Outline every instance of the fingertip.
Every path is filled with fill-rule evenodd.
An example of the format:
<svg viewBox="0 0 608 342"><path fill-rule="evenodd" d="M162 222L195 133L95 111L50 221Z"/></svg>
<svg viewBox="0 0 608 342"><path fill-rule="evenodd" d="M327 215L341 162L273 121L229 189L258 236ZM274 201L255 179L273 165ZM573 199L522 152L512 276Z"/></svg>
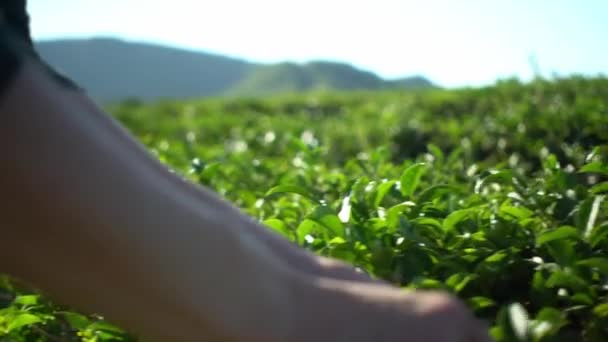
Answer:
<svg viewBox="0 0 608 342"><path fill-rule="evenodd" d="M478 326L474 331L471 340L471 341L476 342L494 342L489 332L489 326L484 322L479 320L476 322Z"/></svg>

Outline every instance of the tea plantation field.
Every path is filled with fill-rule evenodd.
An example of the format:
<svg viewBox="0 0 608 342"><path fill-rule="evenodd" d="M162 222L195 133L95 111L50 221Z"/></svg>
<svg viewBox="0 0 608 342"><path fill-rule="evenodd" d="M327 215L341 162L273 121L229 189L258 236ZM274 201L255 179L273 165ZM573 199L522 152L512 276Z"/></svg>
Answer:
<svg viewBox="0 0 608 342"><path fill-rule="evenodd" d="M163 162L188 180L207 186L288 239L321 255L342 259L401 287L445 289L462 298L479 317L487 320L495 341L608 341L608 112L608 78L571 78L523 84L510 79L482 89L436 90L403 93L398 91L300 94L261 99L215 99L143 104L134 100L106 107ZM74 312L4 278L0 282L0 337L0 341L131 341L136 339L98 317Z"/></svg>

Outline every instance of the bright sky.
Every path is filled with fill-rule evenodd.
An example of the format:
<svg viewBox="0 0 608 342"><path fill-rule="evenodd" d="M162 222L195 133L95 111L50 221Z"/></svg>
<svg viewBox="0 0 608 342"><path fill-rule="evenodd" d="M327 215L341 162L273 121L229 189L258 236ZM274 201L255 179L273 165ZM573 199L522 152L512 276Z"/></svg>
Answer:
<svg viewBox="0 0 608 342"><path fill-rule="evenodd" d="M32 28L35 39L102 36L144 41L229 55L259 62L304 61L321 59L347 62L388 78L421 74L444 86L483 85L500 78L516 76L526 81L533 74L529 56L534 55L544 76L572 74L608 75L608 0L372 0L162 0L30 0L28 5L32 19Z"/></svg>

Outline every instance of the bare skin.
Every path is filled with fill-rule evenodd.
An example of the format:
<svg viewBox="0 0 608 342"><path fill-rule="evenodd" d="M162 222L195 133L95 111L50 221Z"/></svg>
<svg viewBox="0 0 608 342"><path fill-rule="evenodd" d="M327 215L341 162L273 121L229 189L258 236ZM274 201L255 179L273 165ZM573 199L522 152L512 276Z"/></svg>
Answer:
<svg viewBox="0 0 608 342"><path fill-rule="evenodd" d="M342 263L317 257L280 238L207 190L184 181L169 172L121 127L80 92L63 89L48 78L35 62L28 62L22 69L18 78L0 101L0 146L4 147L0 176L0 227L5 248L0 249L0 269L34 284L56 300L84 311L98 313L150 341L489 341L484 329L458 300L443 293L429 292L406 293L385 283L372 280Z"/></svg>
<svg viewBox="0 0 608 342"><path fill-rule="evenodd" d="M258 222L252 220L248 217L236 212L236 208L226 206L226 203L220 203L221 211L232 210L232 215L243 220L242 229L247 229L252 231L258 238L262 242L291 267L310 274L345 280L352 280L368 282L382 282L381 280L373 279L367 275L340 261L315 255L303 249L298 248L294 248L294 245L277 234L269 230ZM203 202L208 202L209 198L209 194L205 188L196 187L176 177L170 177L169 181L173 182L174 186L188 192ZM75 102L82 104L85 110L98 113L105 115L93 101L79 92L72 91L65 94ZM121 133L120 137L125 144L132 144L132 136ZM154 160L147 159L146 162L149 162L149 167L157 168L161 166Z"/></svg>

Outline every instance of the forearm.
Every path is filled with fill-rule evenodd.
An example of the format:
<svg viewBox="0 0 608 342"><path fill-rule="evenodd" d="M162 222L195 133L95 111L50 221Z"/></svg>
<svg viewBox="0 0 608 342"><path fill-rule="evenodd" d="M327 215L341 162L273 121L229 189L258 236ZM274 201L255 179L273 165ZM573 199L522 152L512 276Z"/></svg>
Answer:
<svg viewBox="0 0 608 342"><path fill-rule="evenodd" d="M288 320L288 312L277 312L278 308L288 308L289 295L281 265L261 243L237 226L246 222L235 210L208 192L200 191L194 197L191 189L175 186L176 178L155 161L108 117L69 100L70 94L59 90L38 74L32 66L28 66L3 100L0 109L3 122L0 126L0 145L5 147L0 178L3 193L1 205L3 237L8 248L1 257L10 264L1 265L16 275L32 282L60 300L87 310L99 312L141 333L149 332L148 339L185 340L201 338L227 329L226 323L241 327L264 324L270 316ZM250 318L242 308L254 308L258 314Z"/></svg>

